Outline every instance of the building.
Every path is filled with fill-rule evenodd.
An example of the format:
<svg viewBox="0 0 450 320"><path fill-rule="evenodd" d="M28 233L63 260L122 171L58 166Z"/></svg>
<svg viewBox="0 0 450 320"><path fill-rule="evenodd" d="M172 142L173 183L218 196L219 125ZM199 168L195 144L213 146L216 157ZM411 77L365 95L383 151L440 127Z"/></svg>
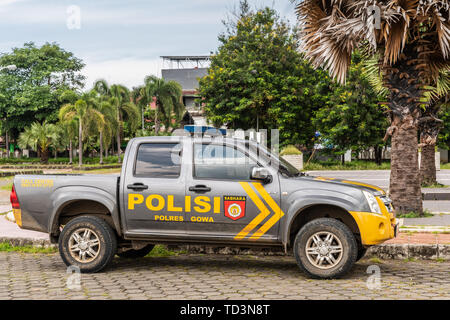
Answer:
<svg viewBox="0 0 450 320"><path fill-rule="evenodd" d="M194 121L194 124L202 126L207 125L207 121L203 114L203 109L200 103L195 100L199 98L198 89L199 79L205 76L210 63L210 56L207 55L203 56L162 56L163 62L163 68L161 72L162 77L167 81L172 80L177 82L182 86L183 94L183 102L188 112Z"/></svg>

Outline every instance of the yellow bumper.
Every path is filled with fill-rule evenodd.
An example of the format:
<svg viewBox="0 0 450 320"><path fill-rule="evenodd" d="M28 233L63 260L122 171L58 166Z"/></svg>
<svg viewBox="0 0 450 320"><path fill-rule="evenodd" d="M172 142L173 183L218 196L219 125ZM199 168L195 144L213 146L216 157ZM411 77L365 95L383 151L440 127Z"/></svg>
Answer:
<svg viewBox="0 0 450 320"><path fill-rule="evenodd" d="M13 209L13 213L15 220L16 224L20 227L22 227L22 226L21 209Z"/></svg>
<svg viewBox="0 0 450 320"><path fill-rule="evenodd" d="M374 245L379 244L395 237L395 230L397 222L392 213L389 213L386 207L378 197L377 200L379 202L382 213L381 215L376 213L364 212L350 212L357 224L360 231L361 239L363 245Z"/></svg>

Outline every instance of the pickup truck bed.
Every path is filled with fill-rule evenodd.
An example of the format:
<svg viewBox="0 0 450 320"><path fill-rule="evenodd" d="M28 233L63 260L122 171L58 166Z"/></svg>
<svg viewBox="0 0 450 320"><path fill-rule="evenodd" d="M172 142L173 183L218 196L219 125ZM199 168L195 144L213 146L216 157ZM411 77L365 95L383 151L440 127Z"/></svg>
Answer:
<svg viewBox="0 0 450 320"><path fill-rule="evenodd" d="M60 214L62 210L66 211L68 216L84 213L97 213L106 211L97 204L93 204L97 200L102 200L101 203L108 203L109 199L109 205L106 209L110 212L116 212L118 217L117 203L118 197L118 184L120 175L94 175L72 174L56 175L19 175L15 176L14 183L15 192L19 195L21 214L21 227L27 229L49 233L50 234L58 227L56 219ZM83 206L74 205L77 199L90 200L93 202L85 202Z"/></svg>

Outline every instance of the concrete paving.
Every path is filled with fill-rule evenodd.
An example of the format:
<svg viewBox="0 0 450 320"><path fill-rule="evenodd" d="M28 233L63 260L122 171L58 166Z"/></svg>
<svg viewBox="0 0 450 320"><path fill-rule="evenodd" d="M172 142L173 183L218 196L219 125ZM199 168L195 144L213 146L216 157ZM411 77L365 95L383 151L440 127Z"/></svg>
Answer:
<svg viewBox="0 0 450 320"><path fill-rule="evenodd" d="M450 299L449 262L426 261L378 260L362 259L343 279L331 280L312 280L299 270L294 258L290 256L282 257L200 255L183 255L168 257L150 257L139 259L125 259L115 258L110 266L101 273L89 274L76 274L68 271L58 254L27 254L0 252L0 299L10 300L17 299L49 299L53 300L68 299L127 299L132 300L155 299L213 299L224 300L235 299L318 300L331 299L354 300L389 299Z"/></svg>
<svg viewBox="0 0 450 320"><path fill-rule="evenodd" d="M16 223L11 222L6 219L5 215L0 215L0 238L4 239L13 238L20 238L34 240L48 240L49 238L48 234L29 230L24 230L18 227Z"/></svg>
<svg viewBox="0 0 450 320"><path fill-rule="evenodd" d="M450 226L450 214L447 214L439 215L438 214L431 217L421 218L404 218L402 223L406 226Z"/></svg>

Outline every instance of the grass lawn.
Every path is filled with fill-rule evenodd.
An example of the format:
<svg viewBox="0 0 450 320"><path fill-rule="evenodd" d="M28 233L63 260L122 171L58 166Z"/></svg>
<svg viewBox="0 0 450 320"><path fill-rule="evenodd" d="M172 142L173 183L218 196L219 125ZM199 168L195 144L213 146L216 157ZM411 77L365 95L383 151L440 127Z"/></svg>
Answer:
<svg viewBox="0 0 450 320"><path fill-rule="evenodd" d="M13 183L12 181L6 184L1 186L0 189L3 190L7 191L11 191Z"/></svg>
<svg viewBox="0 0 450 320"><path fill-rule="evenodd" d="M444 163L446 164L441 164L441 169L450 169L450 163Z"/></svg>
<svg viewBox="0 0 450 320"><path fill-rule="evenodd" d="M374 161L353 160L355 161L348 162L343 165L340 161L323 161L311 162L304 167L304 171L329 170L390 170L390 162L384 162L380 165L377 165Z"/></svg>
<svg viewBox="0 0 450 320"><path fill-rule="evenodd" d="M56 247L35 247L27 245L28 246L13 246L9 243L4 242L0 243L0 252L10 252L31 253L42 253L49 254L58 252Z"/></svg>
<svg viewBox="0 0 450 320"><path fill-rule="evenodd" d="M89 171L83 170L74 170L69 173L80 174L120 174L121 170L121 168L113 168L111 169L105 169L87 170Z"/></svg>

